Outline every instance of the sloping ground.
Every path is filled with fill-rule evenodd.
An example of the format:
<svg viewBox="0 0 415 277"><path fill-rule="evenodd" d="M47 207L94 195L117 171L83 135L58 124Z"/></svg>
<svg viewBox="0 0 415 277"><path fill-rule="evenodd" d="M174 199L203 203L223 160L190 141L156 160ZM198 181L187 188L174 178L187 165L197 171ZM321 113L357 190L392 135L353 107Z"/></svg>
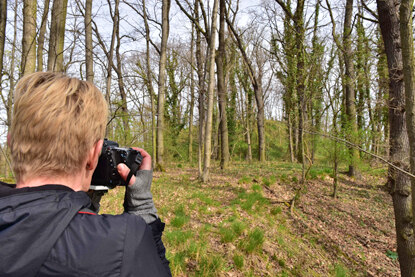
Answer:
<svg viewBox="0 0 415 277"><path fill-rule="evenodd" d="M392 204L389 195L380 189L384 183L383 177L376 177L365 174L362 180L357 182L342 175L338 200L330 197L332 189L331 179L328 175L329 169L310 170L310 179L297 199L292 214L289 208L289 201L293 198L300 187L298 183L300 172L299 166L286 163L250 164L240 163L225 171L213 170L210 183L202 185L197 179L197 169L189 168L170 167L166 173L154 173L153 192L160 216L167 224L163 239L167 248L172 270L174 276L399 276L399 266L397 262ZM116 213L122 211L123 188L118 188L109 192L102 201L103 212Z"/></svg>

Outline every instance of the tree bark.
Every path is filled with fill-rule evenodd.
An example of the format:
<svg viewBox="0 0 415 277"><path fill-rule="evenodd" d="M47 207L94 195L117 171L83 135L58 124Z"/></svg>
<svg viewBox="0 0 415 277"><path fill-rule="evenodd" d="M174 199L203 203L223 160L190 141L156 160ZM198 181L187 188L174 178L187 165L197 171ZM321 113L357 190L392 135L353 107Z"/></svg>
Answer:
<svg viewBox="0 0 415 277"><path fill-rule="evenodd" d="M305 161L304 152L304 131L306 119L306 105L305 92L306 88L305 81L306 83L305 64L305 30L303 17L304 15L304 8L305 0L298 0L296 9L295 13L293 17L295 33L296 54L297 76L296 88L298 99L298 145L297 160L302 163L306 162Z"/></svg>
<svg viewBox="0 0 415 277"><path fill-rule="evenodd" d="M190 88L190 101L189 122L189 127L188 144L189 142L188 149L188 158L190 163L192 163L193 159L193 134L192 136L193 128L194 106L195 99L194 68L194 43L195 45L194 36L194 25L192 24L191 42L190 53L190 83L191 81Z"/></svg>
<svg viewBox="0 0 415 277"><path fill-rule="evenodd" d="M157 169L163 172L164 168L164 122L165 124L164 115L165 96L166 70L167 48L167 44L169 33L169 22L170 0L163 0L162 9L162 35L160 57L159 68L158 91L157 125Z"/></svg>
<svg viewBox="0 0 415 277"><path fill-rule="evenodd" d="M146 84L150 96L151 110L151 116L152 120L151 124L152 128L152 167L155 168L156 166L156 155L157 151L156 144L156 130L157 132L156 124L156 120L155 115L156 115L154 99L155 101L155 94L154 89L152 83L152 75L150 63L150 30L147 17L146 2L145 0L142 0L143 6L143 18L145 26L146 40Z"/></svg>
<svg viewBox="0 0 415 277"><path fill-rule="evenodd" d="M401 0L401 4L399 9L400 21L400 32L403 67L403 77L405 89L406 103L406 116L407 132L409 139L409 148L410 172L415 173L415 94L415 65L412 20L412 13L414 6L414 0ZM414 214L415 210L415 180L413 177L411 181L412 213L412 227L415 227L415 218ZM404 262L410 262L413 264L407 264L406 267L410 268L412 276L415 276L415 257L414 240L412 240L411 257L412 259ZM412 228L411 237L413 239L414 228ZM409 188L406 188L405 193L410 192ZM390 129L395 127L391 124ZM390 136L390 141L392 141L392 136Z"/></svg>
<svg viewBox="0 0 415 277"><path fill-rule="evenodd" d="M215 54L216 28L217 24L218 2L220 0L215 0L213 5L210 37L209 48L208 63L209 61L209 75L208 92L207 115L205 131L205 136L204 163L203 172L201 178L202 182L207 182L209 179L209 174L211 158L211 143L212 129L213 107L213 103L215 80Z"/></svg>
<svg viewBox="0 0 415 277"><path fill-rule="evenodd" d="M92 29L92 22L91 18L92 10L92 0L86 0L85 7L85 51L86 73L86 80L92 82L93 82L94 78L93 63L93 50Z"/></svg>
<svg viewBox="0 0 415 277"><path fill-rule="evenodd" d="M43 71L43 58L44 44L48 19L49 10L50 0L45 0L44 3L44 7L43 11L41 24L38 37L37 59L37 71Z"/></svg>
<svg viewBox="0 0 415 277"><path fill-rule="evenodd" d="M351 36L352 32L353 3L353 0L346 0L346 5L344 25L343 36L343 51L345 67L345 101L346 105L347 127L347 131L349 135L349 139L352 143L357 144L357 138L358 134L356 119L355 89L354 84L355 76L353 59L352 40ZM348 171L349 176L358 176L359 174L357 166L357 162L359 158L359 153L357 149L350 147L349 150L350 155L349 172Z"/></svg>
<svg viewBox="0 0 415 277"><path fill-rule="evenodd" d="M11 125L12 112L13 100L13 96L15 85L14 73L15 69L16 52L17 30L17 20L18 16L17 12L18 6L18 0L15 0L14 11L15 15L14 16L13 40L12 44L11 57L10 68L9 73L11 77L10 78L10 82L9 86L10 86L9 92L6 99L3 99L3 102L6 108L7 116L7 120L6 124L9 129Z"/></svg>
<svg viewBox="0 0 415 277"><path fill-rule="evenodd" d="M405 97L402 68L403 64L401 49L401 45L399 27L398 8L399 4L394 0L377 0L377 4L379 17L379 21L387 58L389 74L389 110L390 142L389 146L390 158L390 162L402 168L408 168L408 161L409 145L407 131L405 121L405 106L404 97ZM415 246L413 232L411 205L411 195L410 178L406 175L389 166L388 175L388 184L392 198L394 207L397 243L397 248L401 272L401 276L413 276L415 273ZM411 34L408 38L412 38Z"/></svg>
<svg viewBox="0 0 415 277"><path fill-rule="evenodd" d="M63 54L65 31L65 27L67 11L67 6L68 0L54 0L52 8L52 14L50 34L48 56L48 65L47 67L48 71L63 72Z"/></svg>
<svg viewBox="0 0 415 277"><path fill-rule="evenodd" d="M115 31L116 29L116 36L117 44L115 49L116 59L116 66L115 70L117 74L117 80L119 91L119 95L121 99L121 117L123 125L123 135L124 143L127 143L127 139L130 134L129 129L129 118L127 104L127 94L126 96L124 81L122 69L122 63L120 51L121 42L120 33L120 21L119 8L119 4L116 4L114 12L114 19L116 26Z"/></svg>
<svg viewBox="0 0 415 277"><path fill-rule="evenodd" d="M196 30L196 40L195 44L196 48L196 60L198 80L198 105L199 119L198 142L198 175L202 177L203 171L202 165L204 146L204 133L205 111L205 99L204 101L205 95L205 81L203 67L204 67L202 57L201 32L198 27ZM198 23L199 21L199 1L195 0L195 17Z"/></svg>
<svg viewBox="0 0 415 277"><path fill-rule="evenodd" d="M220 0L220 17L219 36L219 40L218 53L216 57L217 72L218 100L219 104L220 130L221 154L221 158L220 165L222 169L227 168L229 163L229 150L228 129L227 114L226 110L227 102L227 91L225 83L225 74L224 65L226 56L225 43L225 12L226 14L225 0Z"/></svg>
<svg viewBox="0 0 415 277"><path fill-rule="evenodd" d="M36 66L36 22L37 4L37 0L24 0L23 15L23 30L22 49L21 72L21 76L35 72Z"/></svg>
<svg viewBox="0 0 415 277"><path fill-rule="evenodd" d="M4 53L6 29L7 17L7 0L0 0L0 84L2 83L3 69L3 61ZM2 86L0 86L0 93L2 93Z"/></svg>

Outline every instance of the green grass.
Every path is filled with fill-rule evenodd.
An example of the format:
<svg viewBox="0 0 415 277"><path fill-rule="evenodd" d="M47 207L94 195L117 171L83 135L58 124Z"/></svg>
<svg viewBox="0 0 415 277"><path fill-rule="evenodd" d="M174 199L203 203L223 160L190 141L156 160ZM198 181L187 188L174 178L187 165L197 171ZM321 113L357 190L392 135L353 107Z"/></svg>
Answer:
<svg viewBox="0 0 415 277"><path fill-rule="evenodd" d="M333 260L333 253L325 251L318 236L296 232L289 210L286 206L274 202L284 198L284 196L271 197L263 187L267 186L273 188L277 182L281 187L289 190L298 185L298 179L301 174L301 165L281 162L252 163L238 162L227 170L212 169L213 180L205 185L194 178L198 170L190 171L185 162L181 161L182 169L176 167L178 173L167 172L155 174L152 190L160 218L166 223L163 239L173 276L299 276L350 276L354 271L345 267L341 259ZM109 191L103 212L119 213L122 208L123 190L122 188ZM320 179L331 173L330 166L313 167L308 178ZM317 251L319 259L324 259L324 267L316 272L312 262ZM382 196L370 196L374 203L382 203ZM364 200L366 195L360 195ZM305 216L300 218L306 220Z"/></svg>
<svg viewBox="0 0 415 277"><path fill-rule="evenodd" d="M271 176L267 178L265 176L262 181L264 185L268 186L272 185L276 182L277 178L275 176Z"/></svg>
<svg viewBox="0 0 415 277"><path fill-rule="evenodd" d="M264 231L258 228L253 229L255 230L250 231L246 240L241 241L240 247L245 251L248 253L252 253L256 250L261 250L263 242L264 242Z"/></svg>
<svg viewBox="0 0 415 277"><path fill-rule="evenodd" d="M247 176L243 176L243 177L239 179L238 184L246 184L251 182L252 180L253 179Z"/></svg>
<svg viewBox="0 0 415 277"><path fill-rule="evenodd" d="M183 205L179 205L174 211L175 216L171 222L171 225L174 227L178 228L182 227L188 222L190 218L186 214L184 210L184 206Z"/></svg>
<svg viewBox="0 0 415 277"><path fill-rule="evenodd" d="M273 215L277 215L281 213L282 213L282 208L278 206L279 207L276 207L272 208L271 213Z"/></svg>
<svg viewBox="0 0 415 277"><path fill-rule="evenodd" d="M334 272L336 277L346 277L350 276L349 273L348 269L341 264L336 264L334 268Z"/></svg>
<svg viewBox="0 0 415 277"><path fill-rule="evenodd" d="M234 221L231 226L232 226L232 229L234 233L238 236L240 236L243 232L246 227L244 223L239 221Z"/></svg>
<svg viewBox="0 0 415 277"><path fill-rule="evenodd" d="M235 234L232 229L227 228L225 227L221 227L220 230L221 238L221 242L225 243L232 242L236 238Z"/></svg>
<svg viewBox="0 0 415 277"><path fill-rule="evenodd" d="M244 264L244 257L241 255L235 254L233 257L233 261L235 265L236 268L241 269L243 268Z"/></svg>
<svg viewBox="0 0 415 277"><path fill-rule="evenodd" d="M200 262L198 265L198 269L196 272L196 276L215 276L219 269L223 266L224 262L222 257L218 255L213 255L209 256L206 256L201 258Z"/></svg>
<svg viewBox="0 0 415 277"><path fill-rule="evenodd" d="M177 245L181 244L185 242L190 238L192 237L192 233L191 231L173 230L171 231L166 231L164 234L165 240L170 244Z"/></svg>

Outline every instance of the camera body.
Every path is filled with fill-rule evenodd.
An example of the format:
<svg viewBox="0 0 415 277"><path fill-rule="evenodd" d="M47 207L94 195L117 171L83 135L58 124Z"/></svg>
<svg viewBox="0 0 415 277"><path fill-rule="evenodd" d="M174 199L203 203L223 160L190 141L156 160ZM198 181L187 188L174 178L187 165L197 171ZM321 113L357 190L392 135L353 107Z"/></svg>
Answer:
<svg viewBox="0 0 415 277"><path fill-rule="evenodd" d="M94 172L93 175L90 188L93 190L106 190L115 188L117 186L123 186L127 184L121 177L118 172L117 167L118 163L123 163L127 165L130 169L134 175L140 166L143 158L139 151L135 150L131 148L123 148L119 147L118 143L104 138L104 143L98 163L97 167Z"/></svg>

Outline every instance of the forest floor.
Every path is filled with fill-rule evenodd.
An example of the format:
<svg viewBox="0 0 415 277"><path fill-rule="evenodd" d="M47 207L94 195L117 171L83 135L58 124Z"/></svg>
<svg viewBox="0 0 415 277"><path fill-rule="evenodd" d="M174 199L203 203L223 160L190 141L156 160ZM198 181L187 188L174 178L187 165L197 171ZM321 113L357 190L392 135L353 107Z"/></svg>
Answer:
<svg viewBox="0 0 415 277"><path fill-rule="evenodd" d="M386 168L369 168L363 172L361 180L354 180L341 173L339 183L338 199L332 198L331 168L314 167L310 170L306 186L300 186L301 166L296 164L277 162L262 163L236 163L226 170L212 169L210 183L204 184L197 180L197 169L179 164L169 166L166 172L155 172L152 190L160 216L166 224L163 240L166 246L173 276L399 276L399 267L396 251L394 220L391 198L383 189L386 179ZM102 212L117 213L122 211L123 188L112 189L102 200ZM290 201L297 195L294 207L291 212Z"/></svg>

